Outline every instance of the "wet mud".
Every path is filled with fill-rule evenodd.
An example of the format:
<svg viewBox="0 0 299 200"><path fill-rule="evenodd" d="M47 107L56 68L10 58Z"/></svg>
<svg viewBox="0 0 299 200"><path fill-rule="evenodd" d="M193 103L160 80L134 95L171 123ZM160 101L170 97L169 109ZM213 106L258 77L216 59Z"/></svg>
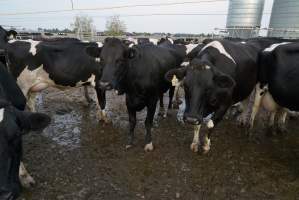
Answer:
<svg viewBox="0 0 299 200"><path fill-rule="evenodd" d="M266 129L264 125L265 117L261 116L254 131L255 141L248 141L244 129L237 126L235 120L224 120L216 129L211 139L211 150L207 155L203 155L191 152L190 147L193 136L192 126L179 124L176 120L176 110L171 110L167 119L159 119L158 126L153 129L153 141L155 148L154 152L148 153L143 152L144 138L144 126L145 110L137 115L138 121L135 132L136 138L134 147L126 152L125 147L125 136L128 130L128 118L126 110L124 96L116 96L110 91L107 96L108 115L112 120L112 124L99 123L96 115L95 104L87 105L82 88L64 92L53 89L46 90L38 99L38 111L48 113L52 118L52 124L41 133L32 133L24 137L24 161L29 172L35 178L36 184L33 188L24 190L20 199L33 200L97 200L102 199L113 200L150 199L154 200L163 199L181 199L190 200L213 199L299 199L299 119L288 120L288 134L265 137ZM90 88L90 94L94 93Z"/></svg>

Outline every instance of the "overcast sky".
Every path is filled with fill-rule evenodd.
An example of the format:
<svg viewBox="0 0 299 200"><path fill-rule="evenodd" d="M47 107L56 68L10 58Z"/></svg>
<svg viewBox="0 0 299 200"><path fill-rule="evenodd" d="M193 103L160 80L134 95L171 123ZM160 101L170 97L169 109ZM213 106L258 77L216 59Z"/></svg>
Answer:
<svg viewBox="0 0 299 200"><path fill-rule="evenodd" d="M58 10L71 9L71 0L0 0L0 25L7 25L23 27L33 29L37 29L37 27L48 28L70 28L70 25L76 15L88 15L92 17L97 30L104 30L106 21L109 16L116 15L120 15L121 20L125 21L128 31L145 32L159 32L182 33L209 33L213 31L215 27L220 28L224 28L226 23L226 15L212 15L190 16L137 16L126 17L122 15L154 14L155 13L167 14L172 13L178 14L184 13L223 14L227 13L228 7L228 1L222 0L135 0L121 0L117 1L109 0L73 0L74 4L74 8L96 8L123 5L148 4L174 2L199 1L212 1L207 2L179 5L173 5L154 7L145 7L125 8L108 10L86 11L73 11L48 14L15 15L9 16L6 14L13 13ZM264 12L271 13L272 4L273 0L265 0ZM264 14L262 22L262 27L267 27L269 23L270 14Z"/></svg>

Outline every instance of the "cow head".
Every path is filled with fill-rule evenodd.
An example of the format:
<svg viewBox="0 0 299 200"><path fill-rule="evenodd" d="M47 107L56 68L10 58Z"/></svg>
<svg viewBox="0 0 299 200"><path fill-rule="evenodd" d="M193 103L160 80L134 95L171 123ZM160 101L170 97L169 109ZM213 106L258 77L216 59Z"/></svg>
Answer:
<svg viewBox="0 0 299 200"><path fill-rule="evenodd" d="M99 57L101 64L103 72L102 71L102 76L99 83L101 88L108 90L114 89L119 90L121 83L125 78L129 69L128 65L129 59L133 59L136 54L136 50L127 46L120 40L116 38L107 38L104 43L103 47L100 48L96 47L88 47L86 50L87 54L94 57Z"/></svg>
<svg viewBox="0 0 299 200"><path fill-rule="evenodd" d="M13 200L17 198L21 190L19 178L19 171L20 161L22 154L22 134L31 130L41 130L46 127L50 123L50 119L47 115L38 113L24 112L18 110L1 99L0 104L0 178L0 200Z"/></svg>
<svg viewBox="0 0 299 200"><path fill-rule="evenodd" d="M17 32L13 30L6 31L1 25L0 27L0 43L2 46L2 43L6 43L9 39L15 38L17 34Z"/></svg>
<svg viewBox="0 0 299 200"><path fill-rule="evenodd" d="M202 123L203 118L212 113L217 111L223 104L227 104L231 103L231 98L233 89L235 85L235 81L229 76L221 72L209 62L204 62L199 59L193 59L187 67L176 69L170 70L166 75L166 79L171 80L174 74L180 80L184 81L183 82L185 92L186 108L184 115L184 120L189 123L197 125Z"/></svg>

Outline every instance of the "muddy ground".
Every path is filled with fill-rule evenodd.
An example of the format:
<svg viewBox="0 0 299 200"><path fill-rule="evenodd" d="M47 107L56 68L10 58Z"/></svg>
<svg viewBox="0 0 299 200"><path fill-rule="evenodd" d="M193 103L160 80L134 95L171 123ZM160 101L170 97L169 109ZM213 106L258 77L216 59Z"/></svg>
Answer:
<svg viewBox="0 0 299 200"><path fill-rule="evenodd" d="M208 199L299 199L299 120L288 120L289 133L283 136L265 137L265 129L261 120L255 128L255 137L260 138L254 142L249 142L243 129L238 127L235 121L225 120L217 128L212 137L211 151L206 155L197 154L190 151L190 146L193 136L192 127L178 124L175 116L177 112L171 111L169 118L160 120L158 127L154 129L153 139L155 147L154 151L150 153L144 153L143 149L144 141L144 111L138 115L138 122L136 133L135 147L126 152L125 147L125 135L128 130L128 119L123 96L116 96L112 93L108 93L108 101L109 115L114 125L107 125L98 122L96 117L95 106L87 106L83 93L83 89L75 89L67 92L71 98L67 99L63 93L57 90L52 89L45 92L39 97L38 110L49 114L52 118L52 124L40 134L31 134L24 137L24 158L27 168L37 183L33 188L25 190L20 199L33 200L94 200L103 199L112 200L151 199L155 200L164 199L183 199L187 200Z"/></svg>

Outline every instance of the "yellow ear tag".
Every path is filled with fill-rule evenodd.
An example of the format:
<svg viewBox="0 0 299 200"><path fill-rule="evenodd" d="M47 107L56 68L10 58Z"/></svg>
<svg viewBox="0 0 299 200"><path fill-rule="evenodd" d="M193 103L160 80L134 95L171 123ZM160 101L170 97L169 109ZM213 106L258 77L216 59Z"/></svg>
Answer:
<svg viewBox="0 0 299 200"><path fill-rule="evenodd" d="M173 75L172 81L170 82L172 82L172 86L177 86L179 82L179 81L176 76L177 75Z"/></svg>

